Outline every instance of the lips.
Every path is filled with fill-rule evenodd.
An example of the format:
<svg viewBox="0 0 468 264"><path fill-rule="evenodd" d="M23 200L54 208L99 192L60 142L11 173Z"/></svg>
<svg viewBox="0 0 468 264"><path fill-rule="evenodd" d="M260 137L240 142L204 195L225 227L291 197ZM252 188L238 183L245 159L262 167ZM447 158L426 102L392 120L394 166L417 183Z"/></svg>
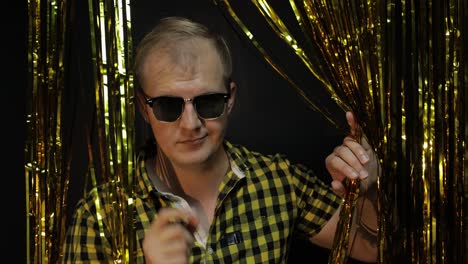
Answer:
<svg viewBox="0 0 468 264"><path fill-rule="evenodd" d="M179 141L179 143L184 144L197 144L202 142L207 136L205 134L205 136L193 138L186 139Z"/></svg>

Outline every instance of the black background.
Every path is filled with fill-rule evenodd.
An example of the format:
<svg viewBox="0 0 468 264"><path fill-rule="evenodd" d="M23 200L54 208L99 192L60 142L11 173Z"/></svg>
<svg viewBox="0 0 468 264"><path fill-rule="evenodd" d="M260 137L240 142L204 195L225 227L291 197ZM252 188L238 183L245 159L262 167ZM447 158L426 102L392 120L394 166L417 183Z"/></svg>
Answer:
<svg viewBox="0 0 468 264"><path fill-rule="evenodd" d="M321 178L328 179L328 175L324 166L324 159L342 139L343 133L330 124L320 113L311 110L288 84L266 64L253 46L233 29L232 25L209 0L193 0L149 1L135 0L131 2L132 14L133 40L135 44L160 18L169 15L185 16L206 24L218 31L224 32L232 49L234 60L233 80L238 84L238 95L227 136L232 142L243 144L250 148L266 154L280 152L288 155L291 161L303 163L314 169ZM4 184L3 201L7 208L1 217L8 221L3 224L7 232L3 237L6 245L4 256L12 256L17 260L26 261L26 207L24 165L24 150L26 134L25 123L26 103L30 98L27 93L27 25L28 21L26 1L9 1L4 12L10 14L11 18L3 17L3 53L7 58L3 67L6 71L3 76L2 111L3 116L2 129L4 166L5 170L3 176L9 184ZM89 37L86 33L89 28L87 12L87 1L68 1L74 7L70 9L70 20L73 25L68 33L71 40L69 46L71 69L69 83L72 91L66 91L64 100L69 103L73 100L86 100L74 91L73 86L86 84L90 79L86 70L89 65ZM316 263L326 263L327 251L314 247L300 241L294 243L292 248L291 263L298 263L307 260ZM80 159L75 155L69 201L70 205L76 202L88 159L84 154ZM80 117L74 116L64 123L64 130L70 134L70 127L77 128L80 122L85 122L91 112L83 111ZM143 134L142 124L139 115L137 119L138 134L140 141ZM303 77L308 79L307 85L322 85L312 77ZM79 145L83 143L83 139L75 135L72 144ZM323 102L336 110L336 108L331 102ZM336 119L344 119L344 113ZM76 153L85 153L82 149Z"/></svg>
<svg viewBox="0 0 468 264"><path fill-rule="evenodd" d="M2 145L1 149L2 169L1 178L3 182L1 191L3 208L1 213L2 223L2 240L4 258L12 258L14 263L26 263L26 209L24 163L25 115L25 106L27 82L27 48L26 44L27 38L27 1L7 1L2 8L2 51L2 82L1 105L1 131Z"/></svg>

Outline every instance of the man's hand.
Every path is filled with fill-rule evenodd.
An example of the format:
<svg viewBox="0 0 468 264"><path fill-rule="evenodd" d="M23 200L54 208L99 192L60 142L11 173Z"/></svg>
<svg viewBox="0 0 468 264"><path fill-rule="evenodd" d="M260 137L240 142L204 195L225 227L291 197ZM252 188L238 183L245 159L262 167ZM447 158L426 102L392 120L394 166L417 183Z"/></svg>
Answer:
<svg viewBox="0 0 468 264"><path fill-rule="evenodd" d="M361 136L361 143L356 142L356 137L359 133L358 131L359 127L355 120L354 116L351 112L347 112L346 117L351 129L351 135L346 137L343 141L343 144L335 148L333 152L326 159L326 166L333 180L332 183L332 188L334 192L343 197L346 191L343 182L346 178L353 179L358 179L361 181L360 185L362 190L366 190L377 181L378 169L379 164L375 153L369 144L365 136Z"/></svg>
<svg viewBox="0 0 468 264"><path fill-rule="evenodd" d="M184 210L172 208L162 208L159 212L157 217L153 220L150 228L146 233L143 242L143 249L146 263L156 264L157 263L177 263L184 264L188 263L188 258L194 239L193 235L188 229L194 230L198 223L197 219L192 212Z"/></svg>
<svg viewBox="0 0 468 264"><path fill-rule="evenodd" d="M379 163L376 154L372 149L365 136L360 136L359 128L354 116L351 112L347 112L346 117L351 130L351 135L346 137L341 145L335 148L333 152L326 159L326 166L333 180L332 185L333 191L342 197L345 197L347 191L343 182L347 179L358 179L360 188L359 195L356 206L356 217L354 217L351 229L351 238L356 234L356 239L351 239L349 248L351 252L351 256L356 259L367 262L374 262L377 258L377 186L376 182L380 172ZM312 242L324 245L330 245L331 242L326 240L326 234L334 234L336 231L336 226L338 222L338 211L318 235L312 239ZM361 143L355 140L360 137Z"/></svg>

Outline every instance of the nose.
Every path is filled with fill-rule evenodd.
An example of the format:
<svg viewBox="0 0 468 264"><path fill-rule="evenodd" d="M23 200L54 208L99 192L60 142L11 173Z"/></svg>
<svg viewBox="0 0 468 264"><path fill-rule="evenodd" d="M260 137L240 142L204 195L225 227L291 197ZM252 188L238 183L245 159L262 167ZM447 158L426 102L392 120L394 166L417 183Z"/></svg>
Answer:
<svg viewBox="0 0 468 264"><path fill-rule="evenodd" d="M201 121L191 100L186 100L184 104L183 111L180 118L180 124L179 122L180 127L184 128L185 129L191 130L199 128L201 125Z"/></svg>

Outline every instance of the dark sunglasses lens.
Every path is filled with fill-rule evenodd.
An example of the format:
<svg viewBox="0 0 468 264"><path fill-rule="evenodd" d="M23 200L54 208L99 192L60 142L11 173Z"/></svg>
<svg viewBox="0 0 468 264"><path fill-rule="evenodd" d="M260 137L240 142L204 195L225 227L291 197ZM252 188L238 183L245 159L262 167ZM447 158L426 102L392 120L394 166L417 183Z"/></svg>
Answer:
<svg viewBox="0 0 468 264"><path fill-rule="evenodd" d="M172 122L178 119L181 114L184 102L183 98L171 97L159 97L154 100L153 107L153 111L155 115L158 120L168 122Z"/></svg>
<svg viewBox="0 0 468 264"><path fill-rule="evenodd" d="M222 115L224 111L226 99L224 94L211 94L199 96L194 99L194 103L199 116L205 119L211 119L216 118Z"/></svg>

